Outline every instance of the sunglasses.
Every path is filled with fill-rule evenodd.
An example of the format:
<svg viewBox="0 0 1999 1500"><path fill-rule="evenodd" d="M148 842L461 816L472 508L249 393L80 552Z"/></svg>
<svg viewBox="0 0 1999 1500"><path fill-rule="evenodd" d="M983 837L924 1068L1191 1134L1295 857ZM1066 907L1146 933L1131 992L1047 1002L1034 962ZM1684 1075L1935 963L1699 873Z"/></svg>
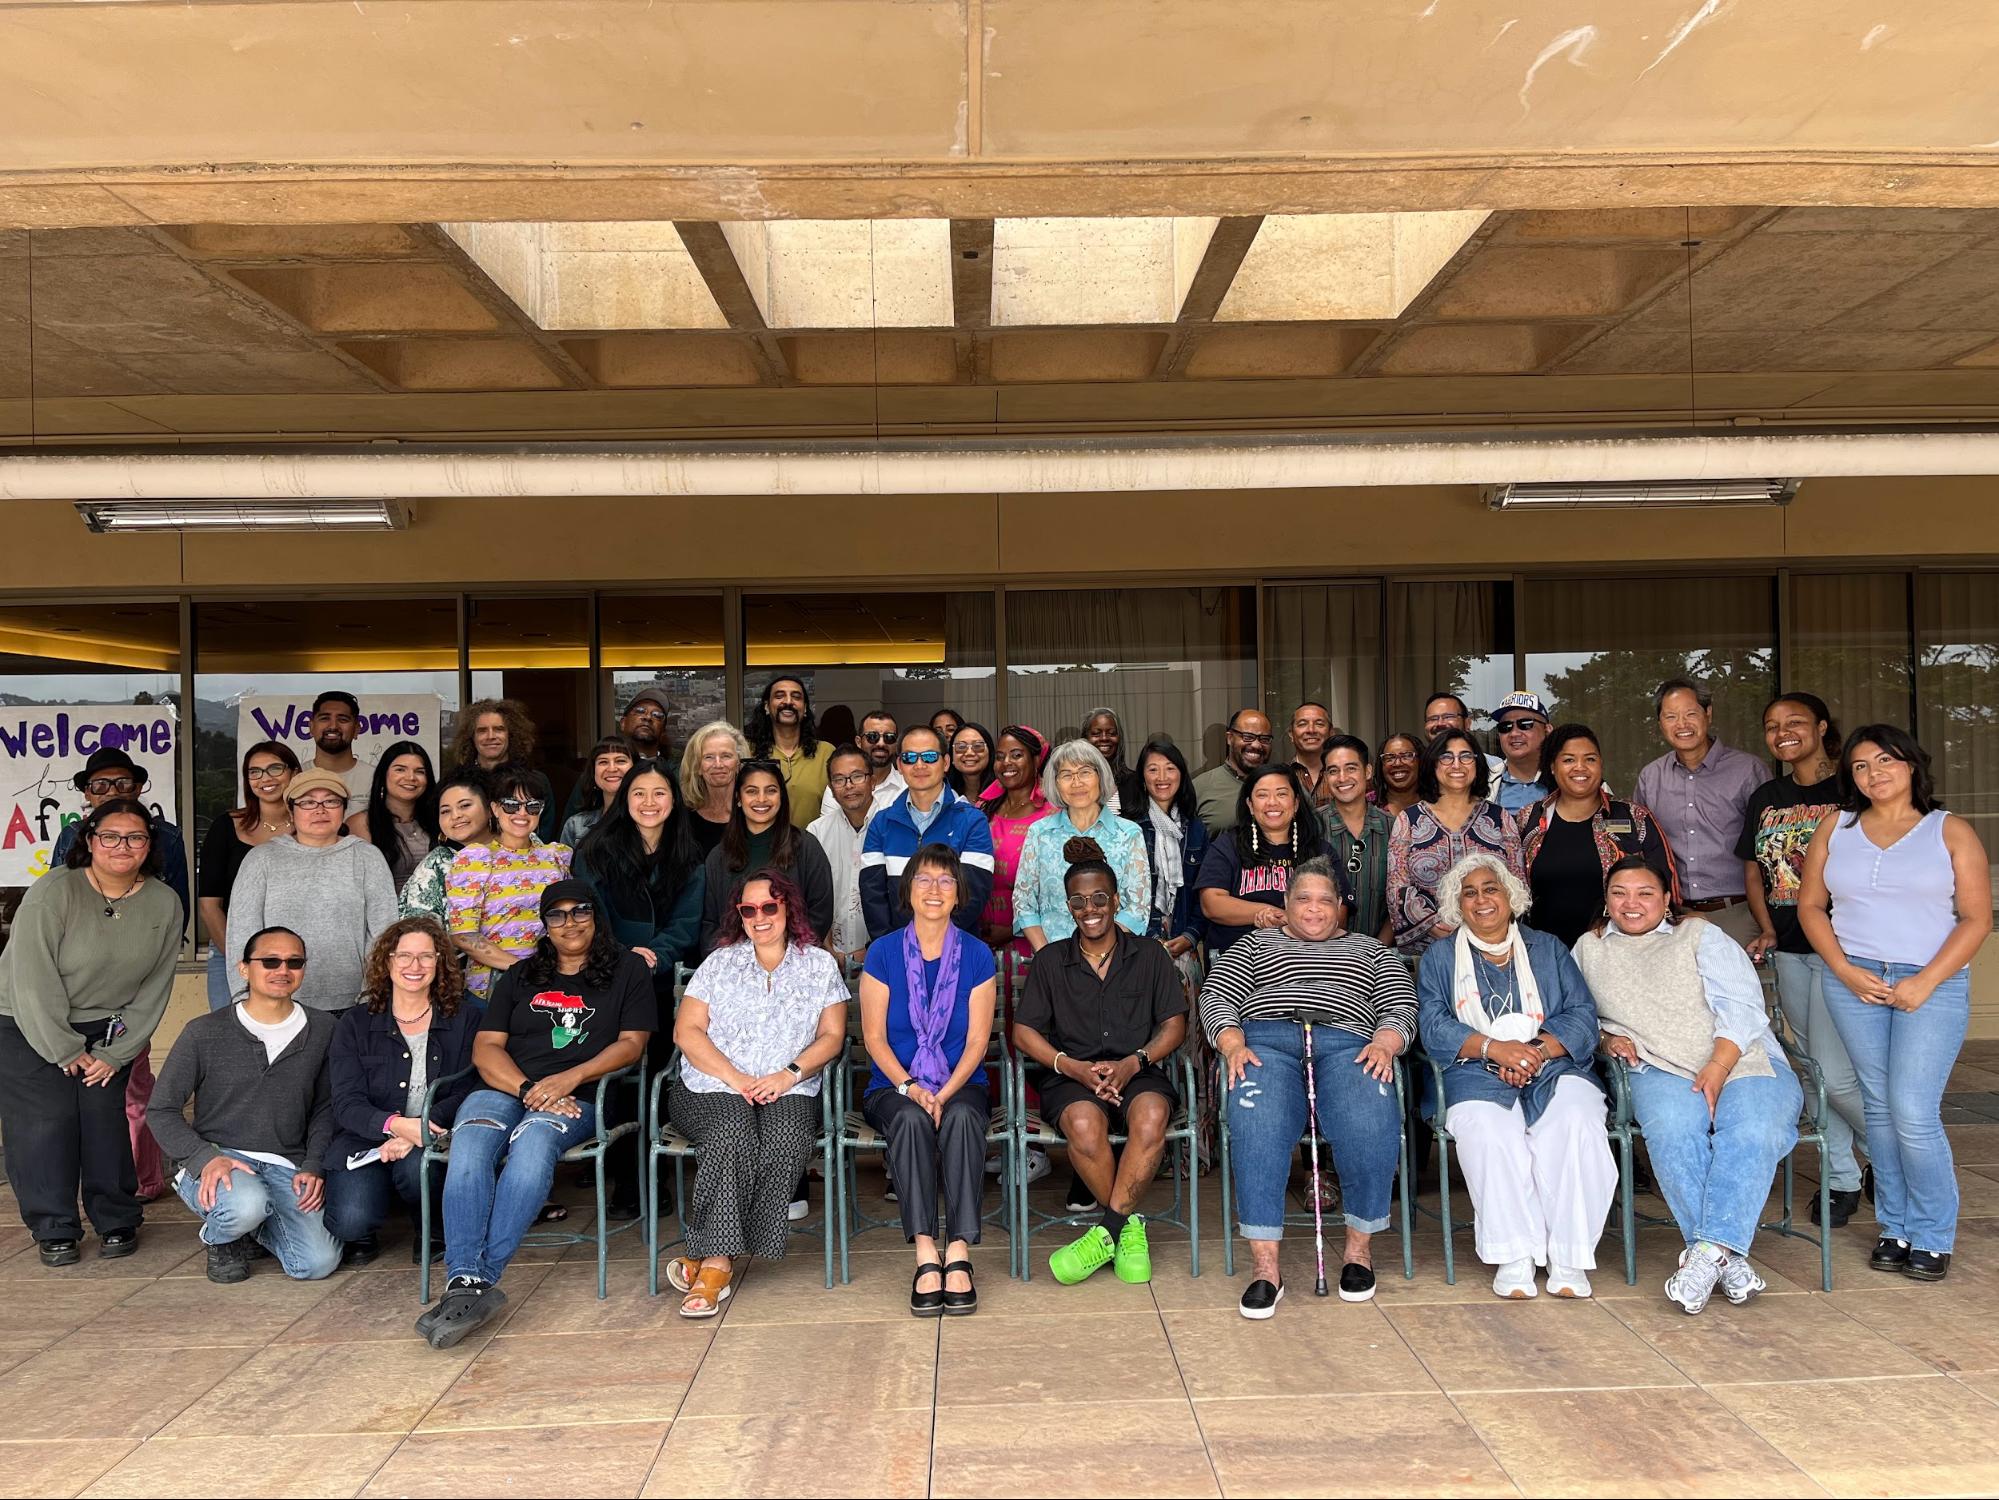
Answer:
<svg viewBox="0 0 1999 1500"><path fill-rule="evenodd" d="M774 899L764 901L760 903L744 902L737 903L736 910L740 917L746 921L753 920L759 917L767 918L776 916L783 911L783 903Z"/></svg>
<svg viewBox="0 0 1999 1500"><path fill-rule="evenodd" d="M575 923L589 923L594 921L594 907L587 903L579 903L567 908L558 907L550 911L544 919L544 925L548 928L559 928Z"/></svg>
<svg viewBox="0 0 1999 1500"><path fill-rule="evenodd" d="M547 803L542 799L525 799L516 797L500 798L496 805L504 812L511 815L517 815L524 812L538 816L544 809Z"/></svg>
<svg viewBox="0 0 1999 1500"><path fill-rule="evenodd" d="M893 744L900 738L899 733L892 731L888 732L871 731L863 733L860 737L866 744Z"/></svg>
<svg viewBox="0 0 1999 1500"><path fill-rule="evenodd" d="M306 965L306 959L301 956L256 956L247 961L261 966L267 971L274 971L281 968L295 972L302 971Z"/></svg>
<svg viewBox="0 0 1999 1500"><path fill-rule="evenodd" d="M901 752L900 759L903 764L908 765L922 764L933 765L941 761L943 752L933 749L928 750L906 750Z"/></svg>
<svg viewBox="0 0 1999 1500"><path fill-rule="evenodd" d="M1497 732L1502 735L1518 733L1524 733L1536 726L1540 722L1532 719L1515 719L1497 725Z"/></svg>

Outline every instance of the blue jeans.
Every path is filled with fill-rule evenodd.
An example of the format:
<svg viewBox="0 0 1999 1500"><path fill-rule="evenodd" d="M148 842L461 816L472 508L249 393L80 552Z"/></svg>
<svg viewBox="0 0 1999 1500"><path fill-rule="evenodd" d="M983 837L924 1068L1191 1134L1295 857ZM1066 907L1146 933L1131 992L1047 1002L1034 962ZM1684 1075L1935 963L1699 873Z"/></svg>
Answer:
<svg viewBox="0 0 1999 1500"><path fill-rule="evenodd" d="M1969 1027L1969 969L1945 979L1919 1009L1908 1011L1861 1001L1828 967L1822 982L1828 1007L1857 1074L1864 1104L1868 1150L1875 1176L1875 1206L1882 1234L1935 1254L1953 1251L1960 1201L1952 1154L1940 1117L1943 1092ZM1917 967L1850 958L1854 966L1894 984L1917 972Z"/></svg>
<svg viewBox="0 0 1999 1500"><path fill-rule="evenodd" d="M204 1219L199 1236L205 1245L223 1245L251 1235L278 1260L287 1277L313 1281L331 1275L339 1266L343 1245L326 1228L321 1211L306 1212L300 1208L292 1185L294 1169L238 1157L251 1169L249 1173L230 1173L218 1187L214 1208L203 1211L199 1203L200 1173L183 1170L175 1178L176 1191L188 1208Z"/></svg>
<svg viewBox="0 0 1999 1500"><path fill-rule="evenodd" d="M1818 1065L1825 1086L1829 1113L1825 1124L1828 1184L1836 1191L1855 1191L1861 1186L1861 1169L1856 1153L1856 1140L1865 1134L1864 1106L1857 1076L1825 1000L1823 984L1827 969L1817 954L1770 953L1778 1004L1797 1043Z"/></svg>
<svg viewBox="0 0 1999 1500"><path fill-rule="evenodd" d="M327 1164L324 1218L329 1231L344 1242L355 1242L374 1232L387 1220L397 1201L406 1205L414 1222L419 1204L419 1151L413 1150L395 1162L374 1162L349 1170L343 1160Z"/></svg>
<svg viewBox="0 0 1999 1500"><path fill-rule="evenodd" d="M1778 1060L1772 1077L1742 1077L1724 1085L1711 1121L1706 1100L1686 1078L1656 1066L1636 1065L1628 1071L1632 1102L1660 1188L1688 1245L1701 1239L1745 1255L1749 1250L1777 1167L1797 1144L1802 1089L1795 1075Z"/></svg>
<svg viewBox="0 0 1999 1500"><path fill-rule="evenodd" d="M496 1283L547 1199L558 1160L566 1151L589 1140L595 1132L594 1103L580 1100L581 1114L576 1118L527 1109L518 1099L492 1089L478 1089L461 1104L451 1138L449 1164L443 1195L446 1273Z"/></svg>
<svg viewBox="0 0 1999 1500"><path fill-rule="evenodd" d="M208 953L206 976L206 995L208 1007L211 1012L225 1009L232 1003L230 985L231 970L220 947L211 944Z"/></svg>
<svg viewBox="0 0 1999 1500"><path fill-rule="evenodd" d="M1227 1092L1226 1106L1241 1235L1249 1240L1274 1241L1283 1238L1286 1189L1291 1165L1307 1127L1308 1103L1304 1072L1304 1026L1293 1021L1251 1021L1243 1027L1247 1043L1260 1062L1246 1066L1244 1080ZM1367 1040L1326 1025L1314 1025L1312 1037L1318 1128L1331 1147L1348 1228L1368 1234L1389 1227L1392 1191L1400 1153L1401 1113L1394 1087L1368 1076L1354 1059Z"/></svg>

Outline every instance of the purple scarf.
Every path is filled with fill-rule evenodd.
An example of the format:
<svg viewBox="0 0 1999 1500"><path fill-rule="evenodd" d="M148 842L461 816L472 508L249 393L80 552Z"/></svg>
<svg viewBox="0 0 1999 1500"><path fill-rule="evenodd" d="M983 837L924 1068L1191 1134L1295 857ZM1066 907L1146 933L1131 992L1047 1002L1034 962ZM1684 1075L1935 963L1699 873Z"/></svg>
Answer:
<svg viewBox="0 0 1999 1500"><path fill-rule="evenodd" d="M902 943L909 1010L917 1042L916 1056L909 1066L911 1074L926 1090L937 1091L952 1073L952 1063L945 1055L943 1042L955 1009L963 936L955 924L947 924L934 987L925 985L925 962L914 922L906 926Z"/></svg>

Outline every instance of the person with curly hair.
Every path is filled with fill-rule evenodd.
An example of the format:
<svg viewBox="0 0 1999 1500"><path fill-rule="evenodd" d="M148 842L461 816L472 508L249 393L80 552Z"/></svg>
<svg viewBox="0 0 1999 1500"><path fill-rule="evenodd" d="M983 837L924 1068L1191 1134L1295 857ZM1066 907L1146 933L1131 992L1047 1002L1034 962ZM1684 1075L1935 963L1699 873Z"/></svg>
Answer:
<svg viewBox="0 0 1999 1500"><path fill-rule="evenodd" d="M469 1068L479 1011L466 1005L463 979L442 925L422 915L400 918L377 938L366 963L361 1001L342 1014L328 1053L335 1135L326 1163L325 1217L328 1230L345 1244L344 1264L365 1265L379 1256L378 1229L399 1199L415 1219L419 1205L421 1122L430 1085ZM443 1136L474 1085L469 1077L443 1087L431 1102L432 1123Z"/></svg>
<svg viewBox="0 0 1999 1500"><path fill-rule="evenodd" d="M795 675L781 674L770 681L744 727L753 758L776 762L787 788L793 824L802 832L819 813L827 789L826 765L833 746L820 740L805 682Z"/></svg>
<svg viewBox="0 0 1999 1500"><path fill-rule="evenodd" d="M536 728L524 705L513 699L484 699L475 701L461 713L448 762L458 768L475 767L490 774L511 768L526 769L533 765L537 740ZM563 819L559 802L548 798L535 833L545 842L554 842Z"/></svg>

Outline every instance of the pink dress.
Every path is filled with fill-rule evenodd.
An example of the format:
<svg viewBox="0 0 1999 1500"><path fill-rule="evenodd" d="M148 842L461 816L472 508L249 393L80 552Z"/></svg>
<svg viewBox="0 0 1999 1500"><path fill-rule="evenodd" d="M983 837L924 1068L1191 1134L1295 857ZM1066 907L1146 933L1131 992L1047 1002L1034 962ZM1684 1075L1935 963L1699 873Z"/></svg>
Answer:
<svg viewBox="0 0 1999 1500"><path fill-rule="evenodd" d="M983 922L999 925L1011 932L1014 922L1014 882L1028 828L1050 814L1051 806L1037 788L1034 793L1029 811L1022 816L1010 818L996 812L989 819L994 852L994 878L990 896L983 912ZM1031 956L1031 949L1024 938L1017 938L996 952L1005 975L1009 953L1024 961Z"/></svg>

